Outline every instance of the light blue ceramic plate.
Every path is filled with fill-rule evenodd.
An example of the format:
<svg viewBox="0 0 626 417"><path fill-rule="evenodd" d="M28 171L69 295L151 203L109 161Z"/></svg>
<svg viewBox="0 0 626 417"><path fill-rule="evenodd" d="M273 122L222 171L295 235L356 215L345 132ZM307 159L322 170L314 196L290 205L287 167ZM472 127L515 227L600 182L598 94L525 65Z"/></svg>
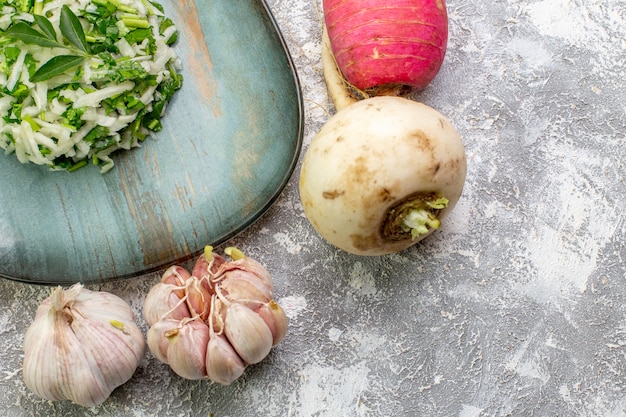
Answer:
<svg viewBox="0 0 626 417"><path fill-rule="evenodd" d="M184 84L169 104L161 132L138 149L116 154L116 168L102 176L95 167L89 166L73 173L51 172L37 166L20 164L13 155L0 154L0 276L21 281L50 284L90 283L129 277L160 269L195 256L208 244L218 245L246 228L267 210L279 195L293 172L302 143L303 113L299 83L283 39L266 4L260 0L162 0L167 14L176 22L180 32L176 48L183 65Z"/></svg>

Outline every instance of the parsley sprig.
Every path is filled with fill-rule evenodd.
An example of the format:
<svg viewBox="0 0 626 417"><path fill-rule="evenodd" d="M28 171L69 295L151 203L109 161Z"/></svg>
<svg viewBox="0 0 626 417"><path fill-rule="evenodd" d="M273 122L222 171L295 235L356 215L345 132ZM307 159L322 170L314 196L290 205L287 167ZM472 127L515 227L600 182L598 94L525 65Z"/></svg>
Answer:
<svg viewBox="0 0 626 417"><path fill-rule="evenodd" d="M36 82L44 81L61 74L68 70L80 66L89 54L89 47L81 24L78 18L66 4L61 9L59 30L62 36L70 45L65 44L58 39L54 27L48 18L42 15L34 15L35 22L40 30L35 29L25 22L18 22L10 26L2 35L17 39L27 44L32 44L44 47L67 49L76 54L57 55L46 62L31 76L31 81Z"/></svg>

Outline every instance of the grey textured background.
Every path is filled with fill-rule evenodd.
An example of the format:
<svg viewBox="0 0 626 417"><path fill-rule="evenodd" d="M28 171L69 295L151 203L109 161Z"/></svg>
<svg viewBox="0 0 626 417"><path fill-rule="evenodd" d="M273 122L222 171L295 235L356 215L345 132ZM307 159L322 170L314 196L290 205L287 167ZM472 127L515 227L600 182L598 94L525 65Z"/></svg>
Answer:
<svg viewBox="0 0 626 417"><path fill-rule="evenodd" d="M49 288L0 280L0 406L5 416L57 415L194 416L444 416L467 417L508 416L626 416L626 186L625 182L626 136L626 2L622 0L570 0L500 1L449 0L450 40L443 68L429 89L413 97L443 112L461 132L468 156L468 175L463 197L440 231L411 249L381 258L359 258L334 249L321 240L304 218L297 191L297 170L278 202L251 228L230 242L265 264L274 276L276 297L291 319L288 335L262 363L249 368L241 379L227 388L205 381L183 381L148 353L134 377L99 407L86 410L66 402L52 403L38 399L25 388L21 376L22 337ZM322 80L320 61L320 4L309 0L269 0L295 61L304 92L306 125L304 149L333 110ZM131 302L145 331L141 308L144 296L159 278L159 274L93 287L112 292Z"/></svg>

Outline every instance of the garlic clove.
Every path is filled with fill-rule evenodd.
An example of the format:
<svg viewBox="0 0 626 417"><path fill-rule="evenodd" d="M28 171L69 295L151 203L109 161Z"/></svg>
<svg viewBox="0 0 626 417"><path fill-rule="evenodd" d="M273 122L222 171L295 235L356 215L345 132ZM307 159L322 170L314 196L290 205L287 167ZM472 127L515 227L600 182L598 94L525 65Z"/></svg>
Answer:
<svg viewBox="0 0 626 417"><path fill-rule="evenodd" d="M147 344L150 351L154 357L165 364L169 364L168 355L169 341L166 335L173 335L182 325L180 320L169 318L163 318L150 327L147 333Z"/></svg>
<svg viewBox="0 0 626 417"><path fill-rule="evenodd" d="M186 286L186 302L192 317L199 316L203 319L207 318L210 312L211 295L207 289L200 282L197 277L193 276L188 279Z"/></svg>
<svg viewBox="0 0 626 417"><path fill-rule="evenodd" d="M230 303L226 310L224 326L224 333L235 350L245 363L250 364L258 363L266 357L271 350L273 339L271 331L263 319L256 313L249 308L239 303Z"/></svg>
<svg viewBox="0 0 626 417"><path fill-rule="evenodd" d="M242 257L244 258L237 259L232 262L232 264L240 269L248 272L254 275L260 280L273 292L273 281L271 276L268 270L261 264L257 261L251 258L247 257Z"/></svg>
<svg viewBox="0 0 626 417"><path fill-rule="evenodd" d="M240 377L243 373L245 369L244 363L223 334L212 333L210 339L207 349L206 364L206 370L208 378L215 382L219 383L223 385L228 385Z"/></svg>
<svg viewBox="0 0 626 417"><path fill-rule="evenodd" d="M144 316L149 326L153 325L159 320L163 318L171 318L180 320L184 318L192 317L186 303L178 295L179 287L175 285L159 282L152 287L144 300L143 310Z"/></svg>
<svg viewBox="0 0 626 417"><path fill-rule="evenodd" d="M167 352L167 356L171 369L180 376L187 379L194 380L206 378L206 363L207 347L209 343L209 328L202 320L190 320L183 325L176 333L170 336L166 335L169 345Z"/></svg>
<svg viewBox="0 0 626 417"><path fill-rule="evenodd" d="M210 261L206 259L205 255L201 255L196 261L193 267L192 271L192 275L200 279L204 279L205 277L209 277L210 265L211 265Z"/></svg>
<svg viewBox="0 0 626 417"><path fill-rule="evenodd" d="M269 302L272 298L272 291L265 284L249 273L238 270L233 270L219 285L221 293L229 300L250 303L252 307L256 304Z"/></svg>
<svg viewBox="0 0 626 417"><path fill-rule="evenodd" d="M26 386L39 397L52 401L68 399L64 392L61 375L62 368L56 364L63 363L63 359L59 357L59 350L50 347L51 343L56 345L55 328L56 314L47 314L50 310L50 299L47 299L39 308L36 315L36 319L27 330L24 339L23 378Z"/></svg>
<svg viewBox="0 0 626 417"><path fill-rule="evenodd" d="M213 252L213 248L210 246L206 246L203 254L199 256L194 265L192 271L192 276L194 276L201 280L206 280L211 282L215 273L220 267L223 264L227 262L225 258Z"/></svg>
<svg viewBox="0 0 626 417"><path fill-rule="evenodd" d="M258 262L251 258L238 256L236 259L225 263L215 272L215 281L225 281L230 275L248 274L260 281L271 293L273 290L273 280L267 269Z"/></svg>
<svg viewBox="0 0 626 417"><path fill-rule="evenodd" d="M264 321L270 330L273 338L273 346L275 346L283 339L286 334L288 325L288 320L284 311L280 306L280 305L273 300L272 300L257 309L256 312Z"/></svg>
<svg viewBox="0 0 626 417"><path fill-rule="evenodd" d="M223 333L224 326L224 322L227 309L227 305L217 295L213 297L210 316L207 321L207 322L216 333Z"/></svg>
<svg viewBox="0 0 626 417"><path fill-rule="evenodd" d="M161 282L179 287L180 287L176 292L178 298L183 298L185 292L183 288L187 280L191 275L186 269L180 266L174 265L166 270L162 275Z"/></svg>

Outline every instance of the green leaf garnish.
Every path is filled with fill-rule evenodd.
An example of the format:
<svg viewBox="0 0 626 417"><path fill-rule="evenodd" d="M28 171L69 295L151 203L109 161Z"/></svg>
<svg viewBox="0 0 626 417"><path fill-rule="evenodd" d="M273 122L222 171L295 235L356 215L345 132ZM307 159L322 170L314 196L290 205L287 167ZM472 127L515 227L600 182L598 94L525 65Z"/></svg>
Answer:
<svg viewBox="0 0 626 417"><path fill-rule="evenodd" d="M33 15L34 19L36 23L46 36L50 39L56 42L57 38L56 36L56 32L52 24L45 16L41 15Z"/></svg>
<svg viewBox="0 0 626 417"><path fill-rule="evenodd" d="M34 29L24 22L17 22L8 28L2 35L17 39L27 44L33 44L45 47L65 47L38 31Z"/></svg>
<svg viewBox="0 0 626 417"><path fill-rule="evenodd" d="M60 30L62 34L68 41L79 49L84 52L88 52L88 46L82 26L78 18L67 5L63 5L61 10L60 21Z"/></svg>
<svg viewBox="0 0 626 417"><path fill-rule="evenodd" d="M60 55L52 58L42 65L34 74L31 79L32 82L46 81L55 76L62 74L66 71L81 64L85 58L81 56L69 55Z"/></svg>

